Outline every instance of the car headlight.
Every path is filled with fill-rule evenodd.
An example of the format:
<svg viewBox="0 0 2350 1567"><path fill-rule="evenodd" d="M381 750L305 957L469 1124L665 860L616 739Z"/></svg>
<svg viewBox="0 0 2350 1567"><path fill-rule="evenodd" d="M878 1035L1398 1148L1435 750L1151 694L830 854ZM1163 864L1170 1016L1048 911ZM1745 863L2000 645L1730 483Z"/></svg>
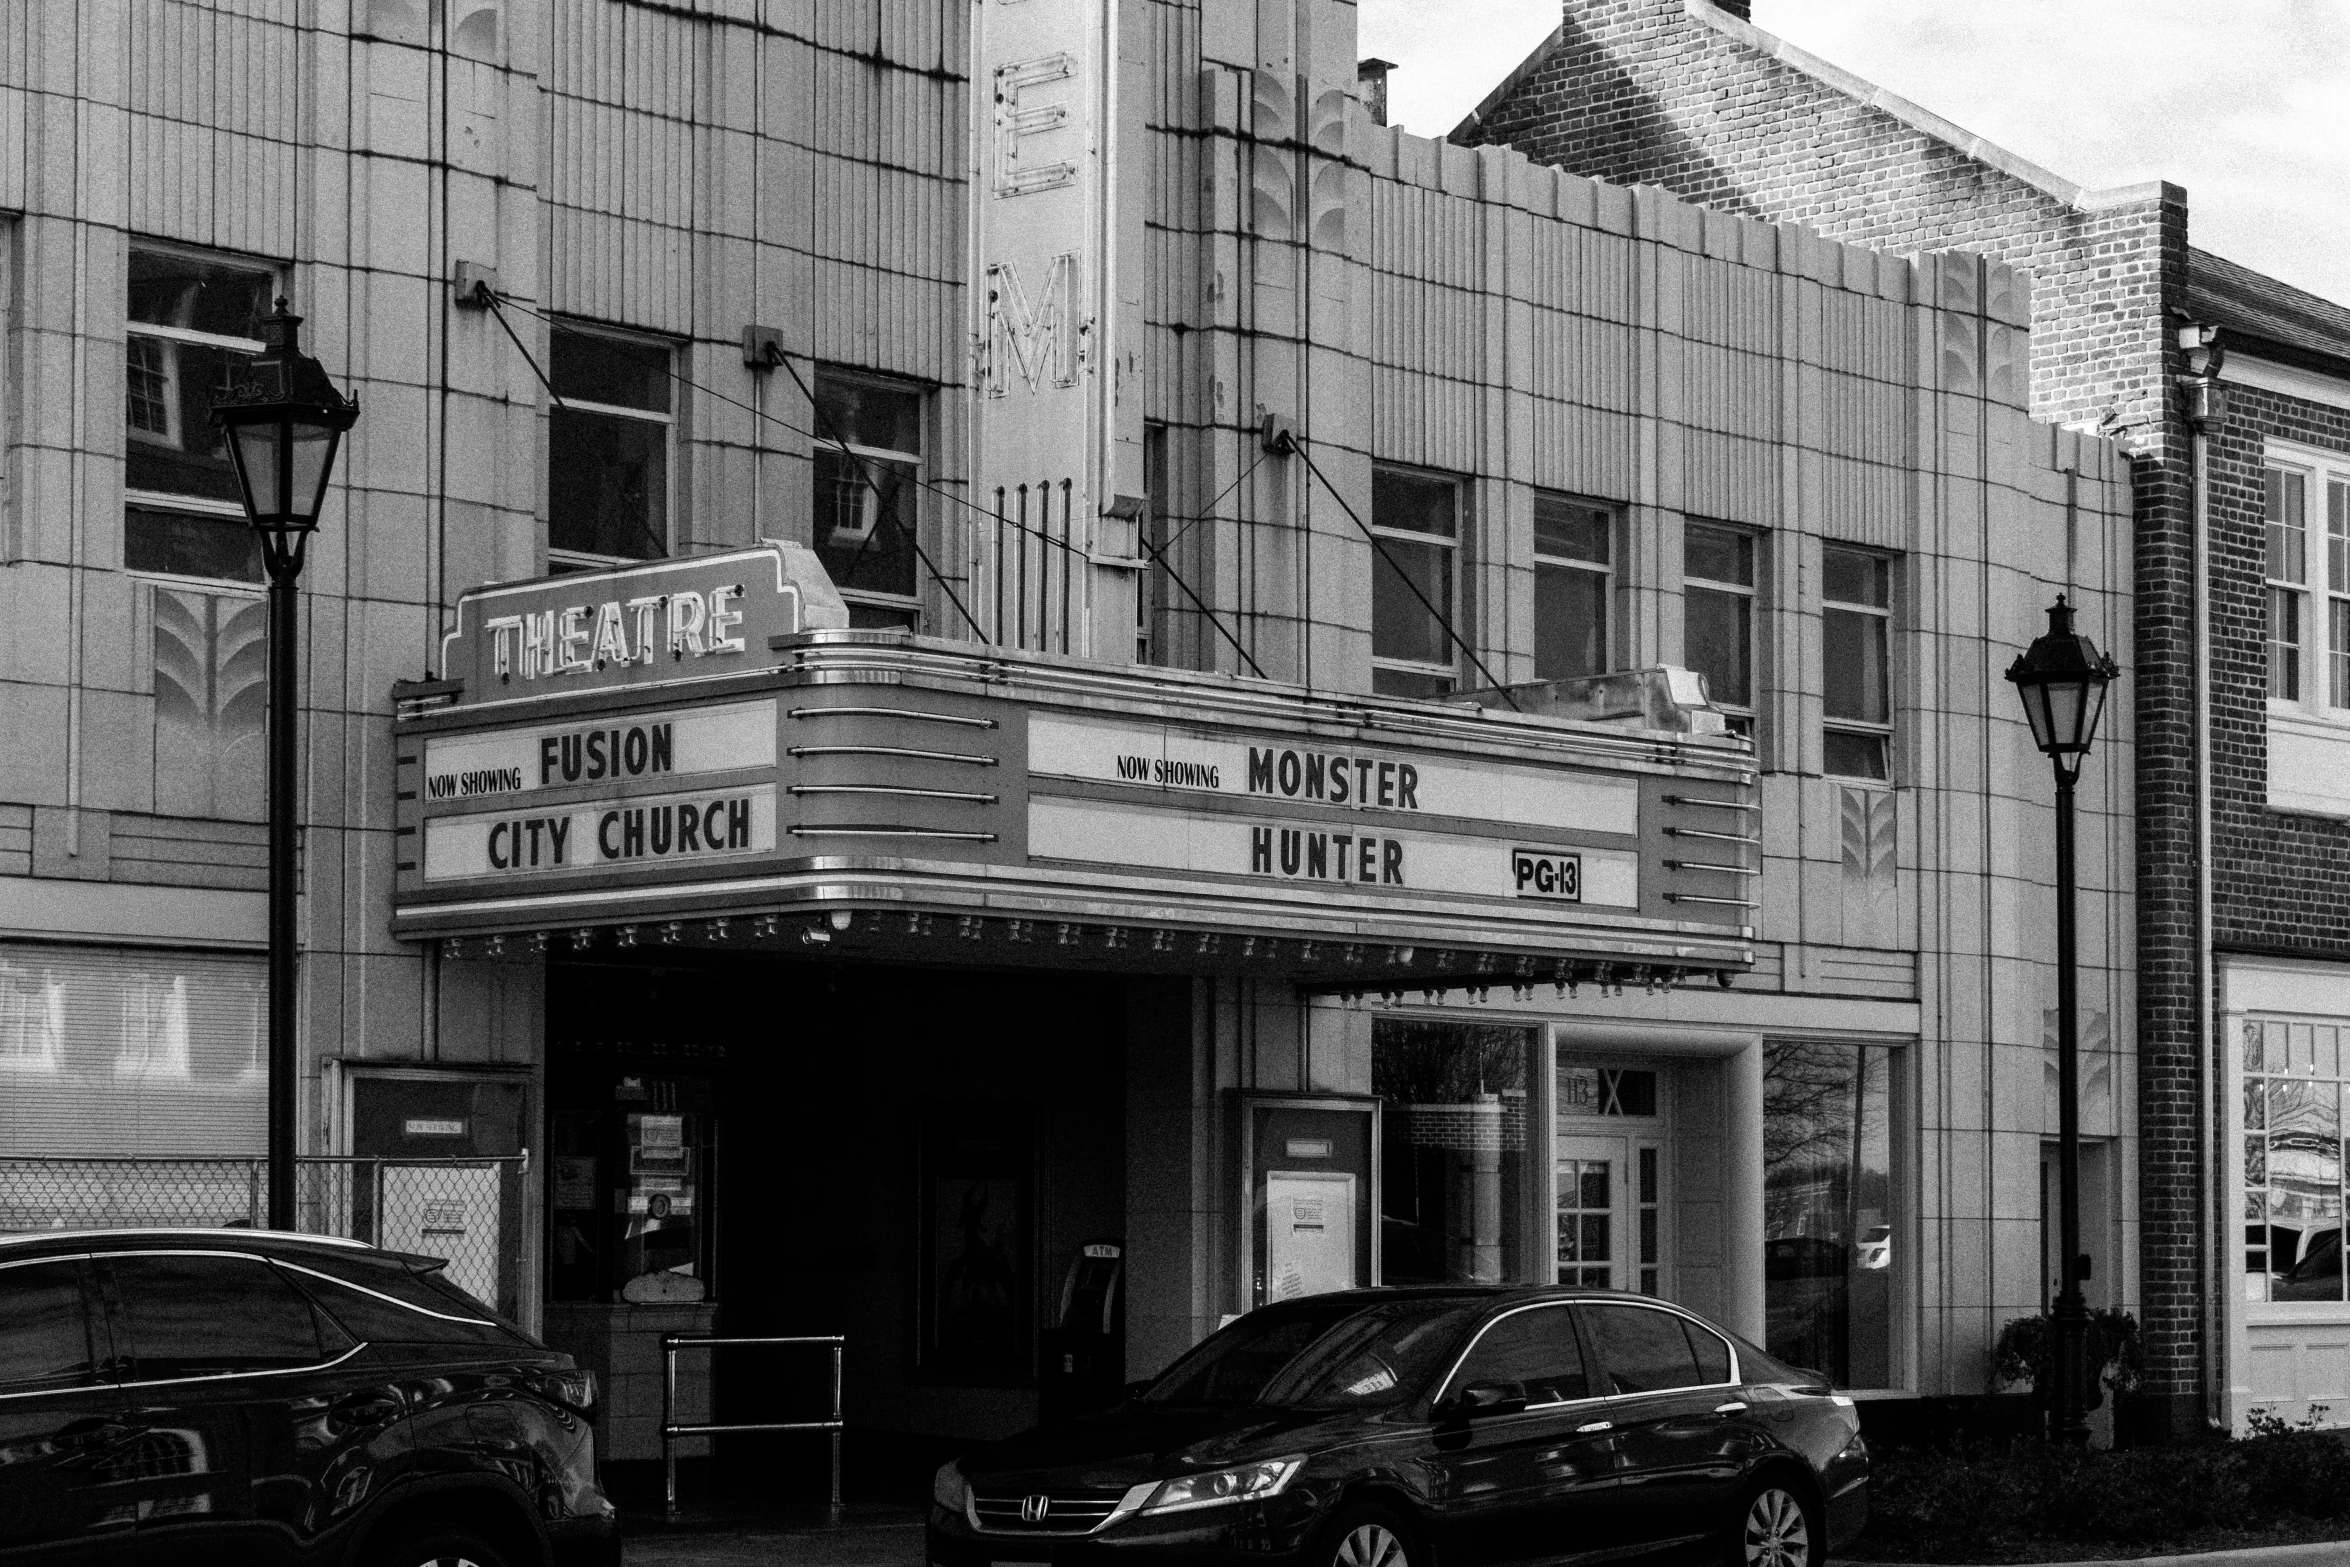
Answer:
<svg viewBox="0 0 2350 1567"><path fill-rule="evenodd" d="M932 1498L935 1505L952 1513L964 1514L970 1490L957 1462L949 1462L938 1469L934 1477Z"/></svg>
<svg viewBox="0 0 2350 1567"><path fill-rule="evenodd" d="M1139 1510L1145 1516L1268 1498L1279 1494L1302 1467L1303 1455L1276 1459L1171 1480L1163 1482Z"/></svg>

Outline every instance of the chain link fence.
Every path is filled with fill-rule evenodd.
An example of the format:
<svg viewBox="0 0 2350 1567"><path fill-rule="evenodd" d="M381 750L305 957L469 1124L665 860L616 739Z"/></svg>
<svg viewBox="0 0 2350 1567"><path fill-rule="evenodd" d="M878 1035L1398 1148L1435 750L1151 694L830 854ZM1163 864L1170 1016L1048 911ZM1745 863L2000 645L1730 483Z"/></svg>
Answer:
<svg viewBox="0 0 2350 1567"><path fill-rule="evenodd" d="M511 1311L516 1299L524 1226L524 1157L419 1159L313 1157L296 1160L296 1226L303 1232L343 1237L447 1260L447 1278L494 1307ZM149 1227L262 1227L267 1218L267 1161L263 1159L0 1158L0 1232Z"/></svg>

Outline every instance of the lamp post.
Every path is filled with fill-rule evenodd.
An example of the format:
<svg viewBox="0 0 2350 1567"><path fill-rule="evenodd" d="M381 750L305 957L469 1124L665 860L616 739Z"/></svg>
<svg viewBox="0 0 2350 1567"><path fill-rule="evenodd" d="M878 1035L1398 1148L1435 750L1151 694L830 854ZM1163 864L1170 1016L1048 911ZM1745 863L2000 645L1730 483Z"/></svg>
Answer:
<svg viewBox="0 0 2350 1567"><path fill-rule="evenodd" d="M301 321L280 297L274 313L260 324L264 350L247 364L244 377L213 405L213 423L223 431L249 523L258 537L269 582L268 654L268 928L267 1223L276 1230L295 1228L296 1054L296 697L297 583L343 433L356 421L358 404L337 392L317 361L299 352L297 333Z"/></svg>
<svg viewBox="0 0 2350 1567"><path fill-rule="evenodd" d="M2073 610L2060 594L2049 612L2049 627L2007 671L2006 678L2017 686L2036 745L2054 764L2056 796L2060 1290L2054 1304L2054 1396L2050 1413L2050 1438L2074 1446L2086 1445L2086 1343L2089 1315L2081 1288L2075 909L2074 789L2080 765L2093 741L2110 681L2118 674L2118 665L2072 628Z"/></svg>

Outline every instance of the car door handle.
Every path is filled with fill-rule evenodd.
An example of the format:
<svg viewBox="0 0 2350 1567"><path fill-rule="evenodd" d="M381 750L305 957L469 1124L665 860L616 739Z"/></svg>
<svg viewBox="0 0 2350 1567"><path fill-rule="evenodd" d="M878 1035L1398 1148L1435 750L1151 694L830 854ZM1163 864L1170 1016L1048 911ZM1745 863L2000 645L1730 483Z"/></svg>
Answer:
<svg viewBox="0 0 2350 1567"><path fill-rule="evenodd" d="M1576 1428L1576 1435L1595 1434L1609 1431L1614 1428L1612 1421L1602 1420L1585 1424Z"/></svg>
<svg viewBox="0 0 2350 1567"><path fill-rule="evenodd" d="M396 1418L404 1412L405 1405L397 1395L384 1390L374 1389L352 1393L335 1402L330 1409L331 1416L340 1421L352 1424L371 1424Z"/></svg>
<svg viewBox="0 0 2350 1567"><path fill-rule="evenodd" d="M1716 1406L1713 1412L1718 1415L1726 1415L1746 1412L1749 1408L1748 1404L1742 1401L1733 1400Z"/></svg>

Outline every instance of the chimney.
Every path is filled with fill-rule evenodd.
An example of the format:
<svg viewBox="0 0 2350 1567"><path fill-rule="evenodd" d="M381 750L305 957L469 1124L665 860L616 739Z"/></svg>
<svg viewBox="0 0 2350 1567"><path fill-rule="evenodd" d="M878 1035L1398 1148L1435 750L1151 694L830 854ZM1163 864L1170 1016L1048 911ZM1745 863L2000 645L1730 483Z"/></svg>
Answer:
<svg viewBox="0 0 2350 1567"><path fill-rule="evenodd" d="M1357 67L1358 82L1364 87L1362 98L1374 122L1383 126L1388 123L1388 102L1387 81L1388 73L1395 68L1395 63L1374 57L1360 60Z"/></svg>

